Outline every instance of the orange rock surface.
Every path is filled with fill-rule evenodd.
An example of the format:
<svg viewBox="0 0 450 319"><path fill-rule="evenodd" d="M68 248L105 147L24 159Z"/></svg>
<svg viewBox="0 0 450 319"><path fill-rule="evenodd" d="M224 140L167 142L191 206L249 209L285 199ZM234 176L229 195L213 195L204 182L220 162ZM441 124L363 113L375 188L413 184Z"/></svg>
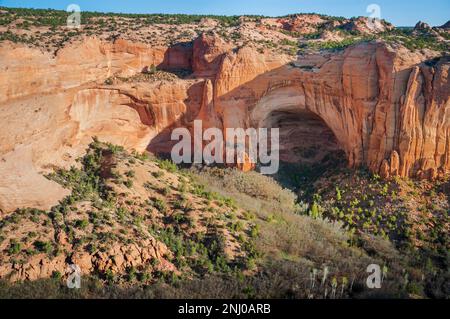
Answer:
<svg viewBox="0 0 450 319"><path fill-rule="evenodd" d="M4 42L0 46L0 116L2 123L0 130L0 211L6 213L18 207L34 207L47 209L67 195L67 191L42 176L57 166L67 167L75 164L75 159L82 155L92 136L139 151L171 152L170 131L177 126L191 127L194 119L202 119L205 127L276 127L279 120L289 123L292 133L289 142L280 141L287 151L301 142L303 132L294 129L305 123L323 123L321 130L312 130L319 144L325 143L326 130L330 131L352 167L364 165L386 177L393 175L432 178L446 174L450 171L449 58L434 59L435 53L428 51L413 53L400 46L394 47L381 42L358 44L336 54L300 56L296 62L287 56L260 52L250 46L236 49L214 35L203 35L191 45L179 45L171 48L157 47L120 40L106 43L92 37L59 50L55 56L21 45ZM165 69L192 69L191 77L171 81L127 82L106 85L105 80L112 76L131 77L152 65Z"/></svg>

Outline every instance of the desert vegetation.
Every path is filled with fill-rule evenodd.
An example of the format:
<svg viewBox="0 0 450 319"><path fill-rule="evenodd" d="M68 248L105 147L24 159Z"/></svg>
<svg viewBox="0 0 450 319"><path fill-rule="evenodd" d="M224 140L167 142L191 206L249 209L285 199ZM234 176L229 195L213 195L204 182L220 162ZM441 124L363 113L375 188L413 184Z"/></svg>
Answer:
<svg viewBox="0 0 450 319"><path fill-rule="evenodd" d="M413 51L427 49L448 53L448 31L441 29L417 31L411 28L390 28L370 34L357 28L359 19L355 17L350 19L314 14L302 14L271 18L262 16L225 16L169 14L122 14L114 13L82 12L80 28L72 29L67 27L67 19L71 13L65 11L53 10L10 8L0 7L2 11L0 18L0 41L10 41L37 47L47 51L54 52L68 44L85 36L94 36L107 40L113 40L119 38L155 45L171 46L177 43L191 41L203 33L217 33L227 42L233 43L236 47L255 46L259 51L270 50L293 56L298 54L319 51L338 51L354 44L379 40L389 43L402 45ZM294 29L288 24L303 19L307 20L312 16L322 21L309 27L306 31ZM282 21L275 27L267 21ZM381 21L383 25L391 26L385 21Z"/></svg>
<svg viewBox="0 0 450 319"><path fill-rule="evenodd" d="M231 200L206 191L201 185L193 184L177 170L176 166L166 161L148 162L145 157L128 155L122 148L94 141L90 146L86 156L80 159L80 168L73 167L69 170L58 170L47 177L71 189L72 193L49 212L27 209L19 210L1 220L1 246L8 255L1 258L2 262L19 263L26 266L32 264L31 256L39 255L50 261L61 254L70 259L79 254L93 256L100 253L108 253L115 247L121 250L135 244L143 245L145 239L161 243L163 256L156 255L149 259L149 264L139 265L139 258L130 266L118 267L122 270L108 268L95 270L99 278L114 283L141 281L149 282L161 279L173 280L178 276L189 277L211 273L227 273L248 270L253 253L250 222L243 217L243 212L233 205ZM123 163L124 167L112 169L109 165L120 165L114 161ZM159 262L165 262L174 266L160 267ZM143 196L135 196L137 187ZM148 175L148 179L140 180L143 174ZM128 253L124 255L126 259L132 258ZM120 258L117 253L110 258ZM166 273L163 268L172 269Z"/></svg>
<svg viewBox="0 0 450 319"><path fill-rule="evenodd" d="M53 271L49 279L32 283L2 284L2 296L27 296L38 293L38 287L48 287L56 296L73 297L105 296L116 297L129 295L168 297L187 297L189 291L192 297L275 297L320 298L360 296L371 292L364 290L365 267L372 262L388 266L389 272L384 290L376 293L399 297L418 292L410 285L422 285L415 276L409 284L404 284L405 273L414 273L405 256L383 236L379 236L357 222L352 229L345 224L345 218L326 217L326 207L320 200L309 207L299 204L298 196L292 191L282 187L273 179L254 172L245 174L234 169L212 168L180 169L169 161L128 154L122 148L95 140L90 146L86 155L80 159L80 167L57 171L47 177L71 189L73 193L49 212L27 209L14 212L1 222L2 246L10 262L26 265L34 255L45 256L51 261L61 254L70 259L81 252L93 258L100 252L106 253L117 245L126 247L151 237L168 248L161 259L153 258L147 263L130 267L94 269L85 279L89 284L82 291L72 292L63 287L64 269ZM350 190L343 190L339 201L345 203ZM172 263L171 271L164 270L160 263ZM319 207L320 214L314 214L314 204ZM113 260L120 256L110 255ZM32 284L34 288L25 293Z"/></svg>
<svg viewBox="0 0 450 319"><path fill-rule="evenodd" d="M51 293L45 297L167 297L324 298L369 297L444 296L448 245L448 203L444 197L445 182L429 187L406 180L396 179L385 181L364 171L356 172L338 168L319 176L297 169L304 181L289 172L293 180L305 185L314 179L312 189L304 192L293 181L283 182L291 189L283 188L278 181L255 172L244 173L234 169L208 167L181 169L169 161L138 154L130 155L120 147L94 140L84 157L80 159L80 167L57 171L47 177L71 189L73 193L49 212L30 209L16 211L1 221L1 246L10 262L26 265L31 256L44 255L51 260L62 254L69 258L81 250L91 257L100 252L107 252L116 245L129 245L146 238L153 238L168 248L161 259L154 258L138 266L94 270L83 279L83 290L71 291L63 285L64 271L54 270L49 279L12 284L2 283L0 293L4 297L44 297L38 292L44 288ZM365 269L371 262L383 265L386 276L382 290L370 291L364 287ZM171 271L164 270L160 263L172 263ZM412 207L425 216L410 215ZM422 228L428 223L434 224L426 232ZM411 195L422 205L411 202ZM64 244L61 233L71 245ZM433 219L425 219L432 213Z"/></svg>

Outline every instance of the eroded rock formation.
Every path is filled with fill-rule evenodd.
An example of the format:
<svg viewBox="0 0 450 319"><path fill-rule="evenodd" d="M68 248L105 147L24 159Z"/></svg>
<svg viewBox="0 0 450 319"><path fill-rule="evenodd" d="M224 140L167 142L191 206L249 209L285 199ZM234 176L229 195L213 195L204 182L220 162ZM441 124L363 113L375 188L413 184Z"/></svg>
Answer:
<svg viewBox="0 0 450 319"><path fill-rule="evenodd" d="M178 126L190 127L193 120L202 118L205 127L282 127L282 159L295 161L301 158L312 161L332 150L343 149L350 166L365 166L386 177L392 175L431 178L448 173L450 169L449 108L449 58L436 58L436 53L424 50L415 54L400 46L394 47L381 42L360 44L334 54L300 56L296 62L288 56L258 51L249 46L235 49L215 35L203 35L191 44L181 44L170 48L158 47L118 40L110 44L91 37L62 49L54 56L20 45L5 42L0 45L0 111L2 122L0 130L0 210L6 213L16 208L29 206L48 209L68 192L42 176L56 166L71 166L84 151L92 136L139 151L169 152L171 147L170 136L171 129ZM165 69L190 69L194 73L190 77L171 81L104 83L111 76L129 77L152 65Z"/></svg>
<svg viewBox="0 0 450 319"><path fill-rule="evenodd" d="M265 23L275 27L282 28L290 32L296 32L302 34L309 34L320 33L322 29L329 30L335 30L336 28L340 28L344 30L366 34L374 34L387 31L387 30L391 30L395 27L386 21L378 19L372 19L365 17L360 17L348 19L342 18L336 18L315 14L301 14L297 15L292 15L278 19L271 18L267 19L263 19L263 23Z"/></svg>

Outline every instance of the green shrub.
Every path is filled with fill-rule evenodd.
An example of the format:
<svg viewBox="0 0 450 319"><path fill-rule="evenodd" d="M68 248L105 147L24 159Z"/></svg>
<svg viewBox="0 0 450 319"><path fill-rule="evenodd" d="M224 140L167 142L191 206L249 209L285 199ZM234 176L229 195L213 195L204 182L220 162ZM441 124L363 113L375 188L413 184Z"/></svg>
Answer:
<svg viewBox="0 0 450 319"><path fill-rule="evenodd" d="M133 180L129 179L126 180L122 183L128 188L132 188L134 183Z"/></svg>
<svg viewBox="0 0 450 319"><path fill-rule="evenodd" d="M375 37L373 36L366 36L364 37L356 37L346 38L340 41L332 41L314 42L310 42L306 43L306 47L322 50L326 50L337 51L342 50L352 45L365 42L371 41L375 39Z"/></svg>
<svg viewBox="0 0 450 319"><path fill-rule="evenodd" d="M126 176L130 178L134 178L135 176L135 172L134 170L130 170L126 172L125 175Z"/></svg>
<svg viewBox="0 0 450 319"><path fill-rule="evenodd" d="M259 236L260 232L260 227L257 223L257 225L255 225L251 228L250 232L250 236L253 238L257 238Z"/></svg>
<svg viewBox="0 0 450 319"><path fill-rule="evenodd" d="M153 202L153 206L157 209L162 213L166 213L167 211L167 203L160 199L155 199Z"/></svg>
<svg viewBox="0 0 450 319"><path fill-rule="evenodd" d="M163 187L160 192L161 192L162 195L167 196L169 195L171 191L169 187L167 186L165 187Z"/></svg>
<svg viewBox="0 0 450 319"><path fill-rule="evenodd" d="M315 219L321 218L322 217L320 205L315 202L314 201L309 212L309 216Z"/></svg>
<svg viewBox="0 0 450 319"><path fill-rule="evenodd" d="M169 160L160 160L159 159L158 164L160 168L172 173L176 172L178 169L177 165L171 161Z"/></svg>
<svg viewBox="0 0 450 319"><path fill-rule="evenodd" d="M52 278L56 280L60 280L62 277L61 273L58 271L53 271L51 277Z"/></svg>
<svg viewBox="0 0 450 319"><path fill-rule="evenodd" d="M164 171L155 171L157 172L153 172L152 175L156 178L158 179L162 177L163 175L164 177Z"/></svg>
<svg viewBox="0 0 450 319"><path fill-rule="evenodd" d="M75 227L80 229L84 229L89 225L89 221L87 219L83 219L81 220L77 220L75 223Z"/></svg>
<svg viewBox="0 0 450 319"><path fill-rule="evenodd" d="M53 249L53 245L49 242L37 241L36 240L33 244L36 250L43 253L49 254L51 253Z"/></svg>
<svg viewBox="0 0 450 319"><path fill-rule="evenodd" d="M20 243L15 240L11 240L10 243L10 245L8 249L8 253L11 255L13 255L17 254L21 251L22 247Z"/></svg>

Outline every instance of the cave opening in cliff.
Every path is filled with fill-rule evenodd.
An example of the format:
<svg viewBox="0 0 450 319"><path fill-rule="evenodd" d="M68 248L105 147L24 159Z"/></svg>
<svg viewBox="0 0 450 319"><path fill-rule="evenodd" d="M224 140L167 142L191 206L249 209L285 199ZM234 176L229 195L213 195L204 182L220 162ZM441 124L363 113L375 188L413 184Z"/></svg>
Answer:
<svg viewBox="0 0 450 319"><path fill-rule="evenodd" d="M311 199L314 191L312 185L321 177L336 170L346 167L348 163L346 155L338 140L332 130L321 117L308 110L295 108L291 105L282 109L272 110L258 123L260 127L273 128L279 128L279 144L280 166L277 174L273 176L282 186L291 189L297 194L299 199L306 200Z"/></svg>
<svg viewBox="0 0 450 319"><path fill-rule="evenodd" d="M266 118L263 125L268 128L279 128L280 138L279 150L281 163L290 164L294 164L298 166L315 167L323 167L329 165L342 165L346 164L346 157L335 135L322 118L310 111L306 110L277 110L270 113Z"/></svg>

